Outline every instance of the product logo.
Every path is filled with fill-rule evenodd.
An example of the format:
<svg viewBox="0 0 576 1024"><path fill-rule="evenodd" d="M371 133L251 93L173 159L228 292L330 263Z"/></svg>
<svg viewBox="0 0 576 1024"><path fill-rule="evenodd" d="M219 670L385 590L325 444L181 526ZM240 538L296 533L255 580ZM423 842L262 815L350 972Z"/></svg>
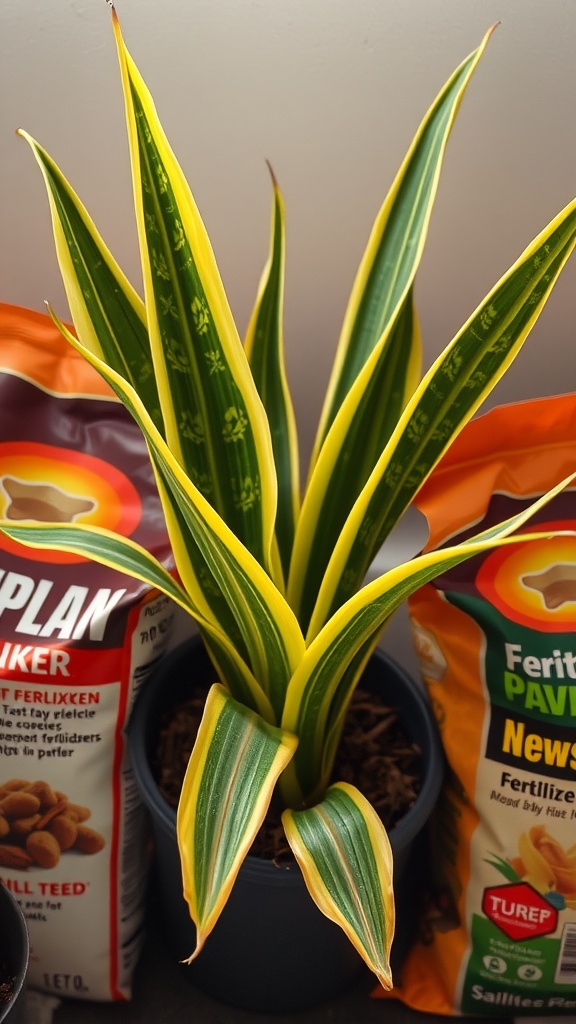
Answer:
<svg viewBox="0 0 576 1024"><path fill-rule="evenodd" d="M558 923L558 911L535 889L527 883L522 882L486 888L483 895L482 909L486 916L509 938L514 941L521 941L549 934L555 931Z"/></svg>
<svg viewBox="0 0 576 1024"><path fill-rule="evenodd" d="M140 497L130 480L115 467L95 456L50 445L30 442L8 442L0 444L0 517L15 525L27 523L75 523L103 527L127 536L131 535L140 521L142 512ZM0 534L0 548L27 559L50 563L72 563L82 561L80 556L56 551L28 548Z"/></svg>
<svg viewBox="0 0 576 1024"><path fill-rule="evenodd" d="M505 618L541 632L576 632L576 536L558 536L545 539L505 546L490 553L481 566L476 579L478 590L486 600L500 611ZM574 531L574 521L559 520L541 523L535 528L526 527L522 532L561 531Z"/></svg>

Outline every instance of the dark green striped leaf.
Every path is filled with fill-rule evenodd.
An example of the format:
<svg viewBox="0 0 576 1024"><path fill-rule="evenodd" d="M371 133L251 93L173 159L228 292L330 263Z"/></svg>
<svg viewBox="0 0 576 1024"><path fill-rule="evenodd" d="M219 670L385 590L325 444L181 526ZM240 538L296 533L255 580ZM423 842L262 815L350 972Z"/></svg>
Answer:
<svg viewBox="0 0 576 1024"><path fill-rule="evenodd" d="M273 542L277 500L274 462L268 425L227 300L208 237L189 188L160 125L151 96L124 45L116 17L114 23L125 98L148 321L155 373L169 447L197 488L272 577L275 573Z"/></svg>
<svg viewBox="0 0 576 1024"><path fill-rule="evenodd" d="M576 201L572 201L529 246L510 270L498 283L426 375L405 410L368 483L359 498L338 538L325 573L308 635L312 637L336 609L341 606L360 584L380 547L453 439L473 415L516 357L546 302L561 270L576 244Z"/></svg>
<svg viewBox="0 0 576 1024"><path fill-rule="evenodd" d="M137 395L127 382L81 345L58 319L53 317L64 335L102 375L122 400L144 433L158 478L160 494L177 567L185 588L205 618L224 632L214 614L214 604L210 603L211 589L227 603L227 613L233 617L248 654L249 667L272 706L278 722L281 716L287 684L304 651L304 641L294 614L266 572L231 531L186 475L150 419ZM208 581L196 575L194 561L196 549L201 555L203 568L210 574Z"/></svg>
<svg viewBox="0 0 576 1024"><path fill-rule="evenodd" d="M85 346L104 360L134 387L158 429L162 432L163 426L146 322L145 307L110 253L83 205L54 162L41 146L23 130L19 134L29 143L43 174L49 197L56 245L64 284L75 327Z"/></svg>
<svg viewBox="0 0 576 1024"><path fill-rule="evenodd" d="M389 959L395 919L392 877L392 853L386 832L378 816L365 798L352 786L341 783L330 787L321 803L303 811L285 811L282 818L288 840L301 868L310 894L324 914L341 926L367 964L388 990L392 983Z"/></svg>
<svg viewBox="0 0 576 1024"><path fill-rule="evenodd" d="M289 588L289 598L305 633L325 570L345 520L381 454L419 378L421 353L412 290L425 242L448 138L463 96L490 36L488 32L482 43L452 75L426 114L377 218L359 269L346 314L312 459L312 469L297 530Z"/></svg>
<svg viewBox="0 0 576 1024"><path fill-rule="evenodd" d="M298 449L294 414L286 378L284 362L283 315L285 253L285 226L284 203L276 181L272 174L274 189L271 247L267 265L263 273L258 296L247 331L245 347L253 377L264 406L270 427L278 485L278 506L276 522L276 534L284 576L287 580L294 538L295 526L299 512L299 485Z"/></svg>
<svg viewBox="0 0 576 1024"><path fill-rule="evenodd" d="M177 813L177 833L183 872L184 894L197 927L197 945L190 959L198 954L224 906L241 865L265 816L278 777L292 755L297 743L296 738L270 725L230 697L223 686L215 685L210 691L195 745L186 772Z"/></svg>

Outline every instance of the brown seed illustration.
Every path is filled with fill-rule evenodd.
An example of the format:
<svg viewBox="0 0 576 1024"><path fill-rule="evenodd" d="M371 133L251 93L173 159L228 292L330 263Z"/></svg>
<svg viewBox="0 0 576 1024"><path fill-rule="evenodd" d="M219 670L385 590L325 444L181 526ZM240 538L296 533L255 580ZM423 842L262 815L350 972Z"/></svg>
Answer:
<svg viewBox="0 0 576 1024"><path fill-rule="evenodd" d="M7 818L19 818L26 817L37 812L41 805L39 798L35 795L22 790L8 793L0 802L0 809Z"/></svg>
<svg viewBox="0 0 576 1024"><path fill-rule="evenodd" d="M28 837L26 841L26 850L36 863L40 866L46 868L54 868L59 861L60 857L60 847L55 837L47 831L34 831Z"/></svg>
<svg viewBox="0 0 576 1024"><path fill-rule="evenodd" d="M566 603L576 601L576 564L565 564L553 565L544 572L520 578L523 584L527 587L541 594L545 605L550 610L554 610Z"/></svg>
<svg viewBox="0 0 576 1024"><path fill-rule="evenodd" d="M26 870L32 865L33 860L29 853L24 849L15 845L2 843L0 846L0 867L15 868L21 870Z"/></svg>
<svg viewBox="0 0 576 1024"><path fill-rule="evenodd" d="M70 494L50 484L30 483L6 476L0 481L9 500L5 514L6 518L14 521L59 522L72 522L80 515L92 511L96 503L91 499Z"/></svg>
<svg viewBox="0 0 576 1024"><path fill-rule="evenodd" d="M105 844L104 836L94 830L83 825L78 825L77 837L74 846L74 848L86 854L91 854L96 853L103 849Z"/></svg>
<svg viewBox="0 0 576 1024"><path fill-rule="evenodd" d="M74 851L81 854L92 854L100 852L106 845L105 838L99 832L81 823L91 818L91 808L71 802L64 793L54 790L46 780L38 780L10 779L0 785L0 868L26 870L35 865L48 869L54 868L58 863L63 852Z"/></svg>
<svg viewBox="0 0 576 1024"><path fill-rule="evenodd" d="M65 852L73 847L77 838L78 828L75 822L70 818L60 814L52 819L47 826L47 830L54 836L58 843L62 852Z"/></svg>

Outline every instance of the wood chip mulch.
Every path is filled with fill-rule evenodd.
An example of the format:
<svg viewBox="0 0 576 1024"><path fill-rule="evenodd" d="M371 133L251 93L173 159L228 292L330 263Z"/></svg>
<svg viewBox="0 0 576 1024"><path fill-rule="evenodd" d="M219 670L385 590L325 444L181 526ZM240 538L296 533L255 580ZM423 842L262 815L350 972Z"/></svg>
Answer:
<svg viewBox="0 0 576 1024"><path fill-rule="evenodd" d="M333 773L334 780L353 783L374 806L388 830L411 808L419 792L421 780L420 751L408 740L395 711L385 705L378 695L364 689L358 689L351 703ZM154 767L157 781L164 798L176 809L187 764L204 707L205 694L201 693L179 705L162 721L156 761ZM251 853L280 863L292 860L293 856L286 842L279 816L271 810L255 841Z"/></svg>

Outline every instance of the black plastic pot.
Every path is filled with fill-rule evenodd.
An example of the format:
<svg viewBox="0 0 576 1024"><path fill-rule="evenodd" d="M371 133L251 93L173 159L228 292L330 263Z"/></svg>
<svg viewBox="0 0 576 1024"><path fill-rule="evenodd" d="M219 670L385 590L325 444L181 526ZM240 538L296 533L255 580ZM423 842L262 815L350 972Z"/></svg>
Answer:
<svg viewBox="0 0 576 1024"><path fill-rule="evenodd" d="M28 935L24 916L15 898L4 885L0 883L0 961L5 964L14 981L12 996L8 1002L0 1001L0 1022L6 1021L10 1024L25 1024L25 981L28 964L29 952Z"/></svg>
<svg viewBox="0 0 576 1024"><path fill-rule="evenodd" d="M297 866L281 868L255 857L248 857L241 869L227 905L199 957L184 969L193 983L204 992L240 1008L263 1012L286 1012L307 1009L340 995L357 979L364 964L340 928L325 918L312 902ZM176 837L176 814L159 792L149 763L156 749L161 714L190 694L195 681L209 682L215 673L200 639L195 636L166 657L138 696L129 725L129 748L137 785L151 816L155 849L154 883L152 889L159 903L169 949L180 960L190 955L195 945L195 929L182 894L180 866ZM394 876L397 910L397 930L393 950L393 968L404 956L414 923L420 873L407 868L408 860L422 855L417 842L436 801L441 785L444 763L435 722L423 692L402 669L382 652L375 652L365 672L363 683L380 692L398 709L408 736L420 746L424 773L417 802L389 834L394 856ZM408 899L414 906L402 907Z"/></svg>

